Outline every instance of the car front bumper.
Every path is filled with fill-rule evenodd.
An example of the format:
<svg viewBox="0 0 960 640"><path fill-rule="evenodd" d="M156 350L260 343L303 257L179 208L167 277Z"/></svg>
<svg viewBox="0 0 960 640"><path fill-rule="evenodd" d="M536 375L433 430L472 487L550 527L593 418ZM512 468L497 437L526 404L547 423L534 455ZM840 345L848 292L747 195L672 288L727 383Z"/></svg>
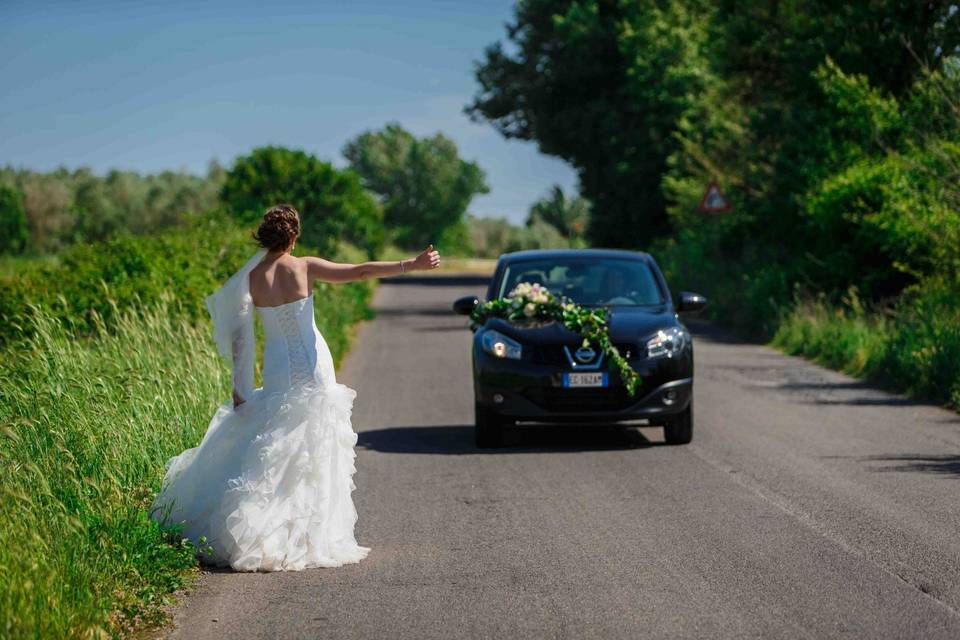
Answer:
<svg viewBox="0 0 960 640"><path fill-rule="evenodd" d="M474 350L474 385L476 401L507 420L554 422L617 422L646 419L655 424L685 410L692 400L693 376L692 351L688 350L683 356L676 358L630 362L641 376L641 383L634 396L630 397L618 374L608 370L609 386L602 388L566 388L562 386L563 374L570 370L496 358L479 349Z"/></svg>

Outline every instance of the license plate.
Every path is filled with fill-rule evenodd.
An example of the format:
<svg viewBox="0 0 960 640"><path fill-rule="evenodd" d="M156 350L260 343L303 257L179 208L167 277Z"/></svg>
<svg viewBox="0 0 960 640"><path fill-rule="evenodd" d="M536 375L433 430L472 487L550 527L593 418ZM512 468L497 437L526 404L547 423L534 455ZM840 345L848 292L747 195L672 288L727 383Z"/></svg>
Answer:
<svg viewBox="0 0 960 640"><path fill-rule="evenodd" d="M563 386L567 388L600 387L608 387L608 374L605 372L592 372L590 373L565 373L563 376Z"/></svg>

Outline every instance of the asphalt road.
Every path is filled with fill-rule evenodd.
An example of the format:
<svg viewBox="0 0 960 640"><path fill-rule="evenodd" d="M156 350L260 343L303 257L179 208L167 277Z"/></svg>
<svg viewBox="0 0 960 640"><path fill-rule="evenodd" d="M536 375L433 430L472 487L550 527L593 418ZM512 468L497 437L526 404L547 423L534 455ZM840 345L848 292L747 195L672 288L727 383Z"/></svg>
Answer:
<svg viewBox="0 0 960 640"><path fill-rule="evenodd" d="M696 331L695 436L691 446L663 447L661 429L566 428L517 431L503 450L479 451L472 446L472 399L467 321L448 312L453 298L484 290L476 280L411 280L379 287L376 320L363 326L339 379L358 390L353 423L359 434L355 500L359 513L358 540L373 550L363 563L342 568L271 574L207 573L176 614L170 638L679 638L960 638L960 417L947 411L913 403L767 348L733 341L703 329Z"/></svg>

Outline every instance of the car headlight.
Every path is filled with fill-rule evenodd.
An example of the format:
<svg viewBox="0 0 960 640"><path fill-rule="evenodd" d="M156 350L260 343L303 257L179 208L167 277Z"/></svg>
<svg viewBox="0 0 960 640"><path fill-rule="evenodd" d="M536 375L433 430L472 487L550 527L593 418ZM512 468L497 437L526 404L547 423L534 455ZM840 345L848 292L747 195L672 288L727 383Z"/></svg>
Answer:
<svg viewBox="0 0 960 640"><path fill-rule="evenodd" d="M647 341L646 345L647 349L647 354L649 358L668 357L673 357L679 354L685 347L689 339L689 334L684 330L678 327L671 327L657 331L657 334Z"/></svg>
<svg viewBox="0 0 960 640"><path fill-rule="evenodd" d="M521 344L514 340L494 330L486 330L481 337L481 347L487 352L496 357L518 360L521 358L522 350Z"/></svg>

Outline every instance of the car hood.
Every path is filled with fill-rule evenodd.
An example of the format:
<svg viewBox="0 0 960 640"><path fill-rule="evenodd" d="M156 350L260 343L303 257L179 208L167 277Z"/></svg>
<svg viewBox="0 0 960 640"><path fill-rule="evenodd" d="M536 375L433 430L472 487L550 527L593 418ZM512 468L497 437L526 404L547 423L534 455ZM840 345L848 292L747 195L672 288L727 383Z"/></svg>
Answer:
<svg viewBox="0 0 960 640"><path fill-rule="evenodd" d="M664 305L655 307L614 307L608 314L611 341L615 343L637 342L650 336L660 329L680 325L671 308ZM579 339L578 335L555 322L531 326L525 326L521 324L514 324L499 318L490 318L486 326L528 344L575 344Z"/></svg>

